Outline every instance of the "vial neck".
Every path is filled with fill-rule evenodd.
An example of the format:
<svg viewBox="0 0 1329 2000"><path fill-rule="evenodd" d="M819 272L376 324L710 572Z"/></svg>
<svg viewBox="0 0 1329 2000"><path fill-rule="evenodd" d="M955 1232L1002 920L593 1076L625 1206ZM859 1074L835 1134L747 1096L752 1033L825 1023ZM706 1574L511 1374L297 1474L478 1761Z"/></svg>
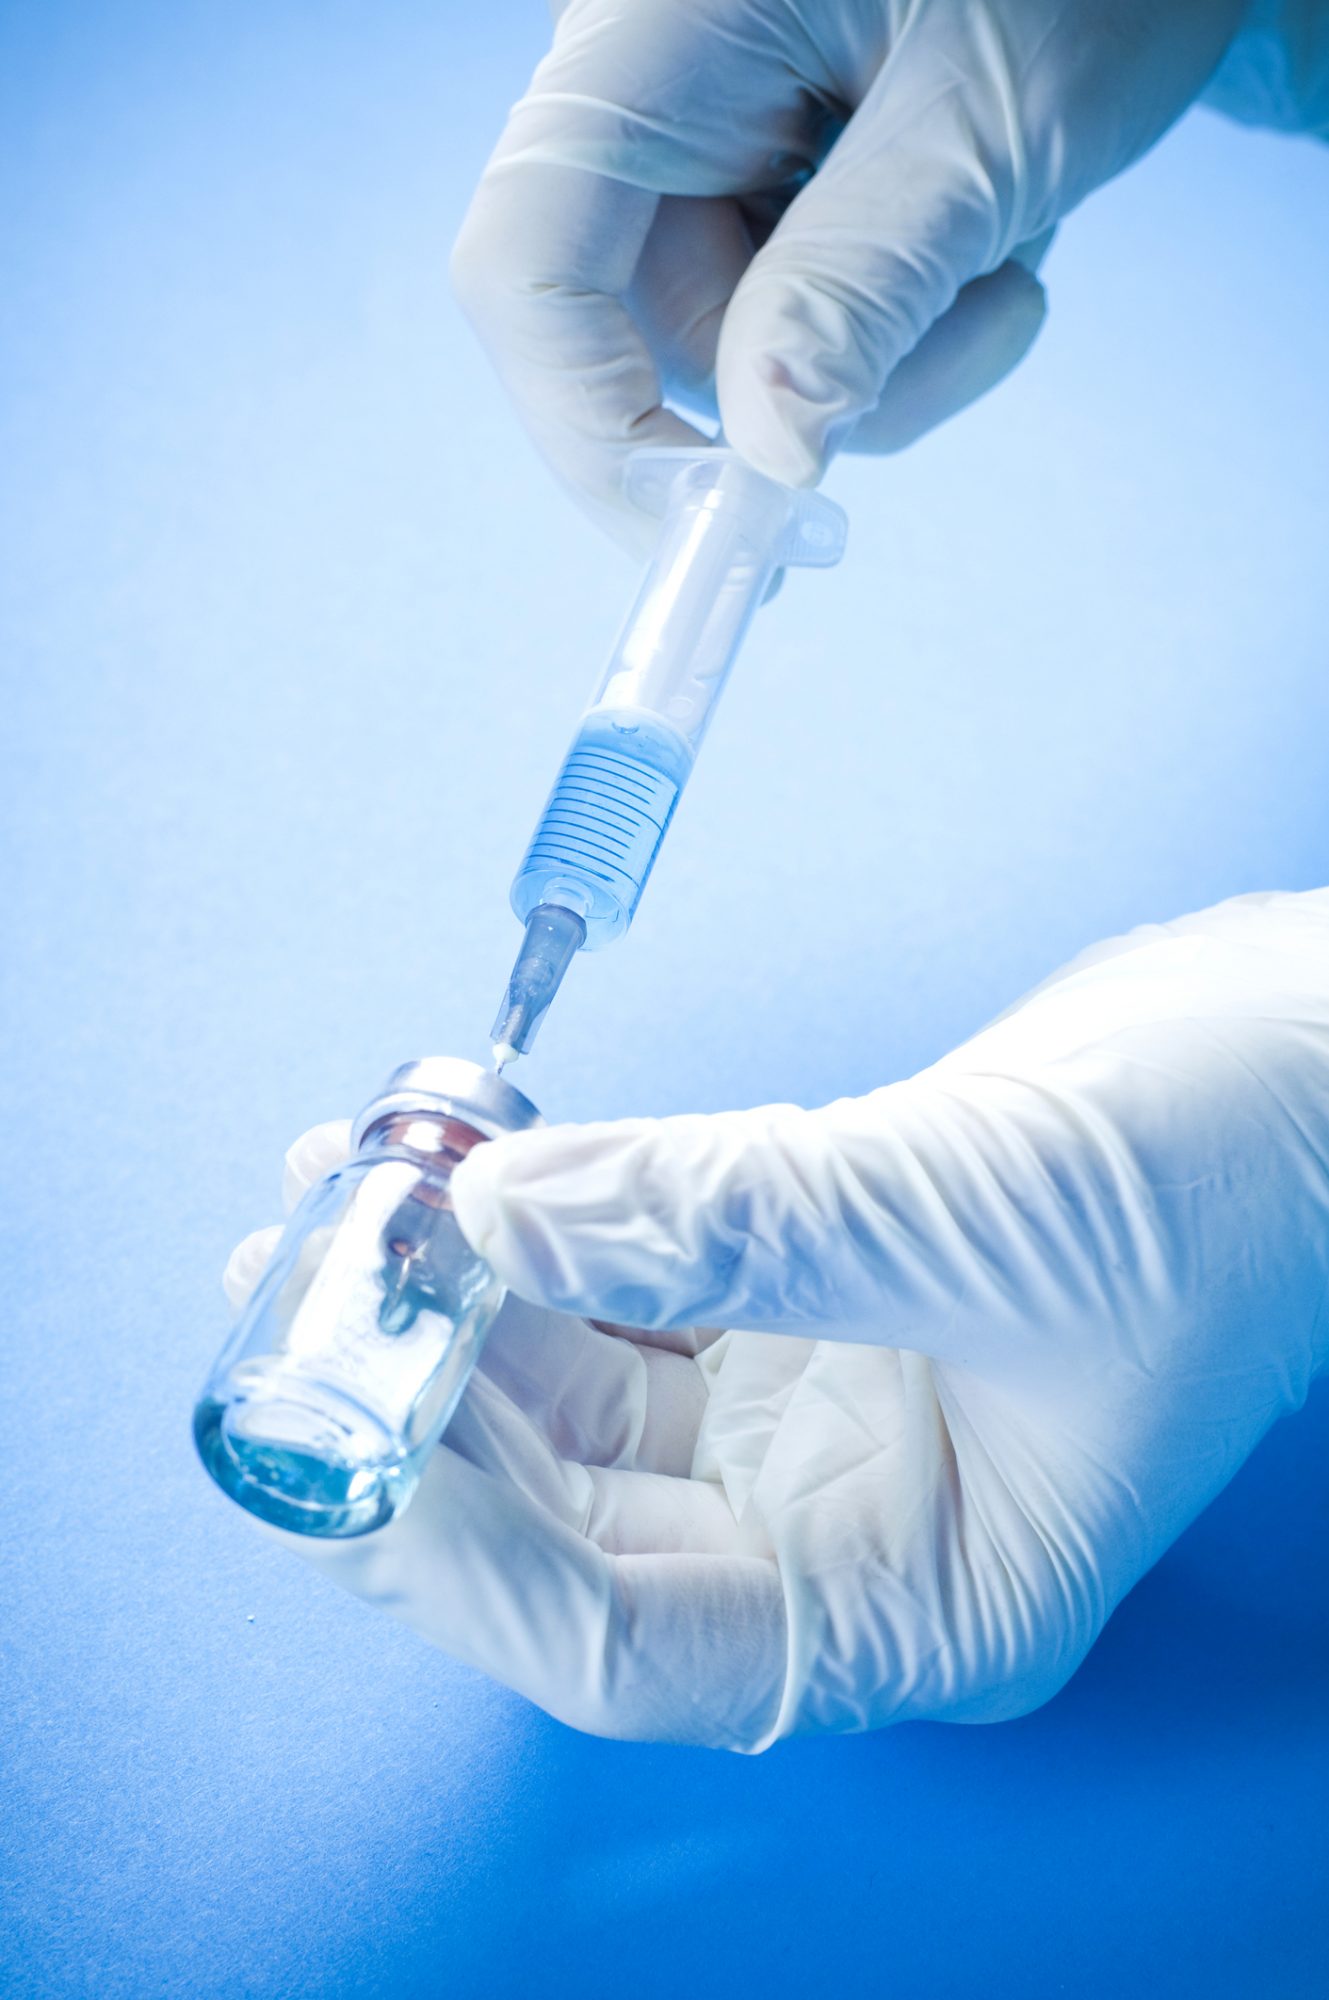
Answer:
<svg viewBox="0 0 1329 2000"><path fill-rule="evenodd" d="M451 1113L414 1110L405 1112L390 1112L373 1122L364 1133L358 1148L359 1156L405 1155L422 1165L449 1172L477 1145L484 1142L486 1134Z"/></svg>

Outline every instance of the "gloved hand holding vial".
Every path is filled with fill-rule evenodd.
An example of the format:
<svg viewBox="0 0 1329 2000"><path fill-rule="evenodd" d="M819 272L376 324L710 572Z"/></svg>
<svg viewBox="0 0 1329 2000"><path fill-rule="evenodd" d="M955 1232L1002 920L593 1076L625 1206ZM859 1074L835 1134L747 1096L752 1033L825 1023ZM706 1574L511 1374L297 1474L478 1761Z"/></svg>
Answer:
<svg viewBox="0 0 1329 2000"><path fill-rule="evenodd" d="M1245 897L1093 948L923 1074L835 1105L547 1129L509 1079L445 1059L406 1066L352 1128L318 1127L288 1157L293 1226L246 1239L226 1274L243 1319L198 1408L199 1447L218 1480L309 1562L575 1726L607 1735L758 1750L791 1733L869 1728L903 1718L995 1720L1027 1712L1065 1683L1119 1601L1329 1363L1329 892ZM499 1067L528 1049L574 955L624 934L748 620L781 566L836 560L844 522L812 488L837 450L894 451L989 388L1027 351L1044 314L1037 269L1052 231L1088 193L1138 158L1200 96L1242 121L1329 137L1329 4L1208 0L1124 11L1050 0L924 0L920 7L572 0L479 188L456 254L457 285L529 430L564 482L618 539L657 556L513 884L525 938L492 1035ZM721 421L720 449L681 412Z"/></svg>
<svg viewBox="0 0 1329 2000"><path fill-rule="evenodd" d="M1092 949L931 1070L855 1101L517 1132L471 1148L450 1183L460 1232L510 1292L468 1389L407 1510L382 1531L347 1540L283 1539L326 1574L576 1727L607 1735L758 1750L791 1733L862 1729L901 1719L1002 1720L1031 1710L1065 1683L1121 1599L1329 1362L1329 892L1241 899ZM320 1129L291 1152L288 1191L294 1197L346 1149L344 1126ZM227 1286L240 1300L273 1246L267 1231L234 1255Z"/></svg>

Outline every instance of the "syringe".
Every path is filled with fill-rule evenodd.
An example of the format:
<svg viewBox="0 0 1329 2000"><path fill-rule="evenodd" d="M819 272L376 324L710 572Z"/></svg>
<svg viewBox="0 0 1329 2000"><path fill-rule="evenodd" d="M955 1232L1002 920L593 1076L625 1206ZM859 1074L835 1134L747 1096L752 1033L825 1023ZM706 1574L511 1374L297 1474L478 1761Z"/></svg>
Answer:
<svg viewBox="0 0 1329 2000"><path fill-rule="evenodd" d="M512 907L525 926L524 938L491 1036L498 1068L528 1050L577 950L599 948L626 932L748 624L778 571L787 566L833 566L843 551L847 523L840 508L816 493L788 488L760 474L730 450L673 450L639 452L629 464L628 489L635 502L663 519L659 546L591 704L582 721L511 888Z"/></svg>

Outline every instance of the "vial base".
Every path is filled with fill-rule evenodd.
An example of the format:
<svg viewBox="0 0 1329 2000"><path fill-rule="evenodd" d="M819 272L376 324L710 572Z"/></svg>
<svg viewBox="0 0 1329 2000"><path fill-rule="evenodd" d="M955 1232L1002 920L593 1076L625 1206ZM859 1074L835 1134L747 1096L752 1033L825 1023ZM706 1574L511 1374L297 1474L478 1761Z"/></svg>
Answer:
<svg viewBox="0 0 1329 2000"><path fill-rule="evenodd" d="M274 1526L309 1536L340 1539L368 1533L384 1525L406 1506L418 1481L418 1467L394 1449L390 1434L365 1408L323 1384L277 1370L258 1395L224 1402L204 1397L194 1412L194 1437L202 1462L222 1490L246 1510Z"/></svg>

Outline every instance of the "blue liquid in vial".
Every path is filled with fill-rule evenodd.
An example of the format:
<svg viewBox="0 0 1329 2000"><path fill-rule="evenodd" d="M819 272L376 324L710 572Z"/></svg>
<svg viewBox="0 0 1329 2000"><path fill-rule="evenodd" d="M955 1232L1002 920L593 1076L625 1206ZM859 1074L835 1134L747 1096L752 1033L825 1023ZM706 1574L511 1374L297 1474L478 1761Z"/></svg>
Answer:
<svg viewBox="0 0 1329 2000"><path fill-rule="evenodd" d="M194 1412L194 1437L202 1461L222 1490L259 1517L286 1530L321 1536L359 1535L382 1525L408 1500L415 1484L407 1462L382 1424L355 1399L293 1378L288 1401L259 1392L250 1403L238 1399L228 1406L211 1397L201 1401ZM281 1380L276 1366L270 1371L274 1382ZM255 1390L265 1387L256 1376Z"/></svg>
<svg viewBox="0 0 1329 2000"><path fill-rule="evenodd" d="M610 942L628 927L690 770L693 757L683 739L658 720L640 711L594 711L586 717L564 763L513 884L512 907L523 922L541 902L568 903L567 884L579 889L587 903L585 948L594 949Z"/></svg>

